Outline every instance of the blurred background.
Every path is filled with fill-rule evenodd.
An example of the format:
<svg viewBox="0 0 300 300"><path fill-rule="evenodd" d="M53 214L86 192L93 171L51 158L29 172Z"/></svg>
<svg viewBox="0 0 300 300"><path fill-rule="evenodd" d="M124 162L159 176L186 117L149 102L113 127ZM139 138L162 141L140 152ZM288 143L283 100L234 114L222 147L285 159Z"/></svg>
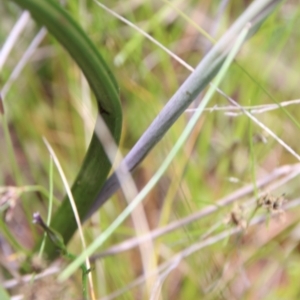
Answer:
<svg viewBox="0 0 300 300"><path fill-rule="evenodd" d="M95 293L102 299L147 299L152 295L159 295L157 299L299 299L299 207L299 168L297 155L300 151L299 136L299 95L300 9L297 1L284 1L264 23L259 30L242 48L219 88L244 107L255 106L249 111L283 142L294 150L296 155L289 152L265 130L255 124L241 110L235 110L225 97L216 93L192 134L164 176L143 202L146 217L150 230L178 221L212 205L216 209L213 213L153 241L149 267L155 275L133 284L145 271L140 248L136 248L95 260L94 273ZM49 154L42 140L44 136L53 148L71 185L79 169L91 137L96 111L95 102L80 70L61 46L13 3L5 1L0 3L0 48L4 44L17 21L24 17L23 30L4 64L0 66L0 80L4 110L0 132L0 202L12 207L1 220L1 248L0 262L10 256L10 270L17 270L26 249L30 254L41 233L31 222L32 213L38 211L46 217L48 207L47 196L41 192L49 189ZM65 7L82 27L97 47L119 83L123 114L123 125L120 149L125 156L159 112L191 72L142 35L107 12L91 0L67 1ZM158 1L127 0L123 1L102 1L111 9L145 31L194 68L234 21L242 14L252 1L190 0ZM179 119L132 175L139 190L149 181L181 134L203 94L195 102ZM85 226L86 239L89 243L116 218L128 204L119 190ZM99 252L136 235L132 220L128 219L105 244ZM247 186L264 179L267 183L233 197L236 203L220 207L217 202ZM64 186L55 168L53 180L55 197L59 200L64 196ZM211 243L177 261L170 260L177 254L207 240ZM77 234L67 248L77 255L81 248ZM266 220L245 230L246 224L259 215L266 216ZM15 70L30 47L33 49L21 71ZM255 200L268 193L262 205L268 209L256 209ZM82 118L81 105L89 108L91 118ZM1 277L4 281L12 276L4 264ZM282 202L295 206L291 211L281 206ZM243 228L241 233L231 236L230 231ZM164 270L158 272L160 264L170 262ZM218 241L218 234L230 232ZM80 273L71 283L80 282ZM38 34L41 40L32 46Z"/></svg>

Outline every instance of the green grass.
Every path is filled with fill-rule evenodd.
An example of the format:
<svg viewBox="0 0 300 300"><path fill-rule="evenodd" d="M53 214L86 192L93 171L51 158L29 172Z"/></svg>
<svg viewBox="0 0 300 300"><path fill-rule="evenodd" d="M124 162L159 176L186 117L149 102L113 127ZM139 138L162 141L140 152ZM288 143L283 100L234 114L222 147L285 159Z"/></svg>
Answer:
<svg viewBox="0 0 300 300"><path fill-rule="evenodd" d="M92 137L92 130L83 128L88 120L83 120L75 105L82 100L83 87L79 68L53 37L47 35L5 97L5 115L14 151L10 149L2 126L0 132L1 169L0 186L41 186L49 192L49 154L42 140L44 135L53 148L70 184L75 178L86 151L86 141ZM255 124L250 125L246 115L230 116L216 110L212 112L205 111L193 132L159 182L142 202L151 231L204 209L256 179L264 178L281 166L297 164L297 159L269 136L264 144L257 139L265 132ZM229 237L205 247L185 258L165 278L161 277L161 299L254 299L296 299L298 295L298 242L296 233L299 210L298 206L285 212L285 223L275 218L266 223L254 225L241 235ZM70 2L66 8L81 25L99 50L119 83L123 114L123 123L120 149L125 156L190 73L161 49L103 10L92 1L80 2ZM296 2L288 1L281 6L263 24L253 37L246 42L219 88L243 106L270 104L299 98L298 77L299 63L299 9ZM177 253L205 240L201 237L207 233L210 238L231 228L223 222L234 207L230 205L207 216L160 237L153 242L156 265L148 266L142 262L139 248L97 260L92 271L96 299L113 293L127 286L145 272L169 260ZM161 1L143 1L134 8L131 0L105 4L144 30L195 68L212 44L175 10ZM46 221L48 210L47 196L42 195L41 190L23 194L18 199L11 220L4 219L7 229L1 231L11 258L20 256L23 246L30 253L43 233L30 223L32 212L39 211ZM177 7L209 34L215 29L214 39L218 40L234 21L247 7L242 1L238 6L230 3L217 18L220 1L178 1ZM133 174L139 191L145 186L163 163L191 118L191 112L186 112L181 116ZM300 116L297 104L254 115L299 154L300 153L298 120ZM84 227L87 244L91 244L101 232L110 226L128 205L119 191L114 195ZM17 41L1 72L2 87L39 28L31 22ZM299 188L296 175L280 185L277 177L266 187L258 188L258 192L268 192L279 197L284 191L290 203L298 198ZM20 9L8 1L0 4L1 19L0 44L4 42L20 13ZM129 217L109 238L98 253L137 235L134 224ZM149 299L157 286L149 279L138 286L127 290L116 299ZM256 206L247 202L255 195L253 191L236 199L244 208L246 216L250 216ZM53 182L55 198L62 199L65 192L60 176L54 167ZM69 252L80 255L83 251L77 234L68 245ZM210 106L230 106L229 102L219 94L214 94ZM1 263L4 281L12 277L7 266ZM79 270L74 279L73 285L81 286ZM12 296L23 293L12 289L8 289ZM92 114L95 115L95 103L92 95ZM260 208L256 215L263 215L267 212ZM122 64L114 64L120 57L124 58ZM16 159L16 169L11 158L13 154ZM54 211L59 206L54 200ZM23 234L17 234L21 225ZM289 170L282 177L291 175Z"/></svg>

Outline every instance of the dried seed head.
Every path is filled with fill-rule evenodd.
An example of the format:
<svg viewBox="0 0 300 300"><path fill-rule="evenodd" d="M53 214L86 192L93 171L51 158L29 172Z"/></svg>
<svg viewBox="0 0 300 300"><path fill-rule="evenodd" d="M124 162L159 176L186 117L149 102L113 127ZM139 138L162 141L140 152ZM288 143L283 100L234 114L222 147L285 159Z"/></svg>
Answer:
<svg viewBox="0 0 300 300"><path fill-rule="evenodd" d="M287 200L285 197L285 194L282 195L278 197L274 196L270 194L266 194L264 195L258 199L258 206L263 207L273 214L277 214L281 216L279 217L283 217L285 213L283 207Z"/></svg>
<svg viewBox="0 0 300 300"><path fill-rule="evenodd" d="M247 222L244 215L244 210L242 206L240 205L235 205L227 218L226 217L225 223L234 225L243 229L246 229L247 225Z"/></svg>
<svg viewBox="0 0 300 300"><path fill-rule="evenodd" d="M7 222L11 220L13 215L13 210L16 205L17 201L19 198L21 193L21 189L17 187L9 186L5 186L7 187L0 187L0 211L5 211L5 219Z"/></svg>

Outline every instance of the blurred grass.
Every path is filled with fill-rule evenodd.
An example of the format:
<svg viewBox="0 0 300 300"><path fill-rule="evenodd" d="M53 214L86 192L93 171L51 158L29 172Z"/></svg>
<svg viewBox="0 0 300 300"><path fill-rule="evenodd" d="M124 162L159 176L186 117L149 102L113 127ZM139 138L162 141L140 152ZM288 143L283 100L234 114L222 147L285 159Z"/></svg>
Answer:
<svg viewBox="0 0 300 300"><path fill-rule="evenodd" d="M41 46L15 83L5 99L5 112L8 122L23 185L42 185L48 188L48 154L40 136L45 136L53 147L70 182L74 179L86 149L84 123L75 108L75 101L79 100L82 86L80 72L68 54L48 35ZM212 203L247 183L252 183L251 167L259 178L283 164L293 164L297 160L269 137L266 144L252 142L255 165L251 163L249 149L249 122L246 116L229 117L222 112L206 112L200 122L196 134L192 135L160 183L149 195L145 203L148 220L152 228L186 216ZM272 237L273 230L284 230L287 225L279 222L267 226L256 226L240 239L233 237L225 243L220 242L202 250L180 263L163 284L162 299L226 299L230 298L257 299L297 299L299 271L296 267L299 257L297 232L290 234L289 230L284 238ZM160 49L103 11L91 1L68 2L66 7L83 27L95 44L102 47L102 54L119 82L124 115L121 151L125 153L130 149L189 73ZM296 1L289 1L277 10L245 45L236 60L256 81L251 80L237 65L233 65L220 88L243 106L274 103L260 86L279 102L299 98L298 86L299 54L299 9ZM211 45L193 26L179 16L175 10L161 1L126 1L120 2L103 2L141 28L149 30L150 34L193 66L202 58ZM95 268L103 277L96 276L96 291L99 297L124 287L141 274L142 270L138 249L103 259ZM208 33L215 32L214 38L218 39L221 35L246 7L246 2L230 3L218 17L221 1L177 1L177 6ZM161 261L167 260L171 255L194 243L210 228L225 218L231 208L225 208L215 214L161 238L156 242L157 258ZM189 119L191 113L186 113L180 118L134 174L138 188L142 188L159 167ZM278 109L256 116L299 154L299 129L282 110ZM37 27L31 23L14 48L1 74L1 86L6 81L14 66L37 31ZM125 206L121 193L117 193L103 208L95 218L100 220L100 232L112 222ZM6 1L0 4L1 18L0 43L2 44L20 13L20 9ZM8 153L4 146L0 148L1 186L14 185L15 179L7 159ZM38 210L46 216L48 203L37 193L33 193L28 197L22 197L21 201L33 212ZM107 248L135 234L129 219L106 244ZM275 195L285 192L290 200L299 195L299 186L296 179L275 191ZM144 287L131 290L118 298L125 299L146 298ZM56 197L60 199L64 192L58 173L54 171L53 183ZM12 231L18 226L25 226L30 235L35 236L27 224L32 220L12 220L9 225ZM300 112L295 105L284 108L298 121ZM215 94L212 105L228 105L227 99ZM69 246L69 251L78 253L79 243L77 235ZM92 222L86 225L86 236L93 241ZM297 223L298 208L285 214ZM259 136L264 133L253 123L253 135ZM122 64L114 64L122 54L124 60ZM1 145L5 145L2 128L0 132ZM248 262L243 259L252 255L253 259ZM235 183L228 178L236 178L239 182ZM268 241L260 247L260 240ZM233 280L227 279L234 273ZM29 246L19 237L21 243Z"/></svg>

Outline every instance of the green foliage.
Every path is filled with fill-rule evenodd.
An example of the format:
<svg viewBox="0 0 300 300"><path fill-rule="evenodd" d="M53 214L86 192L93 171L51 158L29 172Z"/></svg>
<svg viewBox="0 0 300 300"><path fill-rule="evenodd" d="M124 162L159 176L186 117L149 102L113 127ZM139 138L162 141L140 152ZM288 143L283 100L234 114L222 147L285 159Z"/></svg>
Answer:
<svg viewBox="0 0 300 300"><path fill-rule="evenodd" d="M248 117L244 114L230 115L216 109L204 113L193 132L163 177L146 198L144 205L151 232L213 206L214 212L165 235L153 240L154 252L149 254L148 261L154 256L158 263L147 267L140 254L143 248L130 249L126 252L96 260L92 270L97 298L113 293L125 287L126 291L116 297L126 299L149 298L154 289L152 279L130 288L129 284L180 252L209 241L225 231L240 228L229 217L238 214L233 205L219 206L218 201L258 179L267 178L269 174L288 164L292 169L270 181L268 186L258 187L258 193L270 192L275 197L285 193L291 204L299 195L298 176L293 174L297 159L253 122L250 130ZM84 119L78 108L86 89L79 68L51 35L47 35L9 91L4 99L5 113L21 183L17 183L7 150L1 146L1 186L21 184L25 187L40 185L48 188L49 154L40 137L45 136L55 151L70 183L74 181L86 151L86 147L93 134L88 122L94 124L96 104L91 102L91 120ZM254 225L240 234L216 240L185 257L173 268L160 270L161 288L161 299L299 299L297 282L299 277L298 210L297 205L292 211L278 212L277 216L260 225ZM124 118L120 149L124 155L128 152L190 73L161 49L104 11L92 1L72 2L65 8L82 27L99 51L119 83ZM299 8L296 1L289 1L278 8L243 47L220 87L227 94L243 106L267 105L299 98L298 76L299 64ZM134 1L124 1L118 3L106 2L111 8L143 29L194 67L198 64L211 47L211 43L169 5L160 1L144 1L133 6ZM30 226L32 212L39 211L46 216L48 207L47 197L37 190L19 197L10 222L3 218L1 229L8 245L12 247L12 254L20 254L31 250L41 237L41 232ZM230 3L222 11L220 1L177 1L175 5L217 41L246 8L245 2ZM149 154L133 175L139 189L146 185L163 162L191 117L191 112L184 112L161 141ZM295 104L286 107L253 114L299 154L299 110ZM84 228L88 244L92 243L118 216L126 206L120 193L116 193ZM31 23L22 34L3 67L0 81L4 84L39 28ZM0 5L1 25L0 40L2 44L20 13L19 8L4 0ZM138 235L131 220L127 220L103 245L105 249ZM262 207L255 211L254 188L234 200L244 206L245 217L271 214ZM53 185L56 198L62 199L65 191L58 173L54 170ZM76 235L67 246L68 251L79 255L84 252ZM222 96L215 94L210 107L232 105ZM23 210L21 204L27 208L28 216L18 213ZM11 277L3 265L3 273L7 279ZM16 223L24 229L20 236ZM1 145L6 144L1 134ZM287 180L280 184L279 177ZM59 205L55 202L56 212Z"/></svg>
<svg viewBox="0 0 300 300"><path fill-rule="evenodd" d="M118 87L114 77L94 45L83 31L67 12L56 3L48 0L44 1L28 0L24 1L14 1L22 7L29 10L33 18L38 22L45 26L49 31L69 53L77 63L85 76L97 100L98 111L117 145L119 142L122 123L122 113L119 101L118 91ZM93 200L99 191L110 170L111 163L95 130L84 160L72 187L72 192L77 208L80 219L86 214ZM52 221L53 227L61 233L63 240L67 243L77 229L77 223L75 220L73 211L70 204L70 199L66 196L58 211L56 212ZM48 256L53 259L57 254L56 248L49 242L45 249ZM65 226L67 221L68 226Z"/></svg>

